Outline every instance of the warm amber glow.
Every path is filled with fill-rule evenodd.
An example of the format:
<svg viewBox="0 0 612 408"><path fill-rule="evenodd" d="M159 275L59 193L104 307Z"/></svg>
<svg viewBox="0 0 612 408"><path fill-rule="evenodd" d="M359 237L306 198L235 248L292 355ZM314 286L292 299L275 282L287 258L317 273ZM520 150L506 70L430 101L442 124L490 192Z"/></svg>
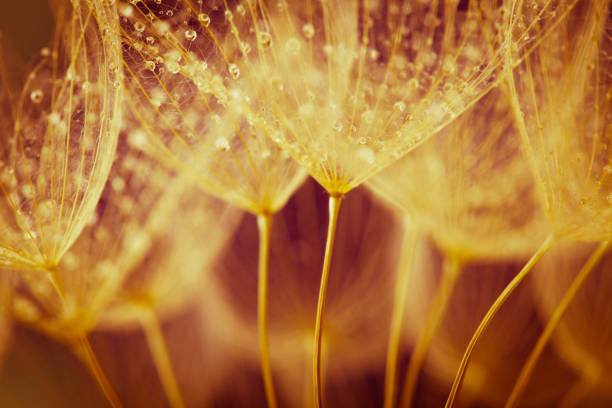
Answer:
<svg viewBox="0 0 612 408"><path fill-rule="evenodd" d="M612 407L612 252L612 0L35 0L3 6L0 21L0 407L364 407Z"/></svg>

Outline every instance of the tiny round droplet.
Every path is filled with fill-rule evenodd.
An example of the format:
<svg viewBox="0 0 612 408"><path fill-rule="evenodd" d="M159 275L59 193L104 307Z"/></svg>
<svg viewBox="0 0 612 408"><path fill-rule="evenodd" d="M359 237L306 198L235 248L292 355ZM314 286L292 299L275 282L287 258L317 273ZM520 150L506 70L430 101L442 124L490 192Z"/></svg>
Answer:
<svg viewBox="0 0 612 408"><path fill-rule="evenodd" d="M145 62L145 68L151 71L154 71L156 67L156 65L154 61L149 60Z"/></svg>
<svg viewBox="0 0 612 408"><path fill-rule="evenodd" d="M296 37L292 37L287 40L285 44L285 48L288 52L292 54L296 54L300 52L301 46L300 42Z"/></svg>
<svg viewBox="0 0 612 408"><path fill-rule="evenodd" d="M215 148L219 151L228 151L230 150L230 146L228 140L224 137L220 137L216 139L215 144Z"/></svg>
<svg viewBox="0 0 612 408"><path fill-rule="evenodd" d="M44 95L42 91L43 90L35 90L30 93L30 99L31 99L33 103L38 104L42 102Z"/></svg>
<svg viewBox="0 0 612 408"><path fill-rule="evenodd" d="M406 104L402 101L397 101L394 105L394 110L400 112L404 112L406 108Z"/></svg>
<svg viewBox="0 0 612 408"><path fill-rule="evenodd" d="M145 27L143 23L141 22L137 22L135 23L134 24L134 29L139 32L143 32L145 29Z"/></svg>
<svg viewBox="0 0 612 408"><path fill-rule="evenodd" d="M240 75L240 70L236 64L230 64L228 68L228 70L233 79L238 79Z"/></svg>
<svg viewBox="0 0 612 408"><path fill-rule="evenodd" d="M202 24L203 27L208 27L210 24L210 17L208 14L202 13L198 15L198 19Z"/></svg>
<svg viewBox="0 0 612 408"><path fill-rule="evenodd" d="M260 31L258 37L258 41L261 47L265 49L269 47L271 44L272 38L269 32L264 31Z"/></svg>
<svg viewBox="0 0 612 408"><path fill-rule="evenodd" d="M191 29L185 31L185 37L188 41L192 41L196 39L197 35L196 31Z"/></svg>
<svg viewBox="0 0 612 408"><path fill-rule="evenodd" d="M167 68L169 72L173 74L177 74L180 70L180 66L177 62L173 61L169 61L166 65Z"/></svg>
<svg viewBox="0 0 612 408"><path fill-rule="evenodd" d="M308 39L312 39L314 37L315 31L313 25L308 23L309 24L304 24L302 28L303 35Z"/></svg>

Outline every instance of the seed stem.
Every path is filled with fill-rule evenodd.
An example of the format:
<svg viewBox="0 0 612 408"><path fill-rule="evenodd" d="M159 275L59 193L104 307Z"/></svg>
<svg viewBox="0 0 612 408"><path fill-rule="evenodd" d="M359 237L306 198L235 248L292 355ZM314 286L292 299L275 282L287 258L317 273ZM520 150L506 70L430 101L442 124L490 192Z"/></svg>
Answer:
<svg viewBox="0 0 612 408"><path fill-rule="evenodd" d="M267 302L268 280L268 268L269 254L270 234L272 215L267 213L262 213L257 216L257 222L259 233L258 285L258 327L261 361L261 366L266 398L267 402L269 408L277 408L277 403L275 393L270 359L268 329L267 320Z"/></svg>
<svg viewBox="0 0 612 408"><path fill-rule="evenodd" d="M185 406L174 372L158 319L154 311L146 306L141 315L141 324L144 330L145 336L152 354L155 365L170 405L174 408L184 408Z"/></svg>
<svg viewBox="0 0 612 408"><path fill-rule="evenodd" d="M331 262L336 229L340 207L343 195L330 195L329 200L329 215L328 228L322 274L316 313L313 361L313 383L315 408L323 408L323 400L321 378L321 356L322 336L323 314L324 312L328 278Z"/></svg>
<svg viewBox="0 0 612 408"><path fill-rule="evenodd" d="M401 402L401 407L410 407L413 399L415 389L418 379L418 375L423 363L432 340L437 329L444 316L455 285L461 270L461 261L455 257L447 257L444 258L443 271L440 284L433 300L426 324L414 347L412 356L409 363L405 380Z"/></svg>
<svg viewBox="0 0 612 408"><path fill-rule="evenodd" d="M403 240L401 257L397 271L394 300L389 335L385 375L384 408L392 408L395 404L397 365L401 335L401 331L406 305L408 286L412 269L411 261L413 257L416 238L416 231L413 226L412 221L408 216L404 223L405 228Z"/></svg>
<svg viewBox="0 0 612 408"><path fill-rule="evenodd" d="M109 381L105 375L95 355L86 335L82 335L76 342L73 347L73 350L77 355L85 364L94 378L96 382L104 394L111 407L116 408L121 408L122 405L117 395Z"/></svg>
<svg viewBox="0 0 612 408"><path fill-rule="evenodd" d="M461 385L474 348L476 344L494 317L501 307L539 260L552 246L555 240L554 234L550 234L532 256L521 270L504 289L487 312L474 333L467 346L461 361L448 398L444 408L451 408L454 404L457 393Z"/></svg>
<svg viewBox="0 0 612 408"><path fill-rule="evenodd" d="M543 331L525 363L520 373L506 404L506 408L510 408L515 406L520 402L520 398L529 380L537 362L540 356L566 311L569 306L603 256L608 250L610 241L603 241L589 258L571 284L561 301L557 306L552 315L550 320Z"/></svg>

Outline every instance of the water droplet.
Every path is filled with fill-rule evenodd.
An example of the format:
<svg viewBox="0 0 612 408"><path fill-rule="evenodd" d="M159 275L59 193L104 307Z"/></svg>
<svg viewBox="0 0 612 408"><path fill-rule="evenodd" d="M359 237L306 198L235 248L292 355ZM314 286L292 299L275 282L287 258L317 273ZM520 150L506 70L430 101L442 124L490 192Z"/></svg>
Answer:
<svg viewBox="0 0 612 408"><path fill-rule="evenodd" d="M149 45L153 45L155 42L155 41L154 37L150 36L147 36L146 39L147 44Z"/></svg>
<svg viewBox="0 0 612 408"><path fill-rule="evenodd" d="M263 31L262 31L258 33L258 41L261 47L265 49L269 47L271 44L272 38L269 32Z"/></svg>
<svg viewBox="0 0 612 408"><path fill-rule="evenodd" d="M406 104L402 101L397 101L394 105L393 107L395 111L400 112L404 112L406 108Z"/></svg>
<svg viewBox="0 0 612 408"><path fill-rule="evenodd" d="M363 148L358 149L356 153L357 157L358 158L368 163L369 164L373 164L375 160L375 155L374 151L370 148L366 147L361 147Z"/></svg>
<svg viewBox="0 0 612 408"><path fill-rule="evenodd" d="M300 41L296 38L294 37L290 37L285 44L285 47L286 51L292 54L296 54L300 52L301 46Z"/></svg>
<svg viewBox="0 0 612 408"><path fill-rule="evenodd" d="M228 66L228 70L233 79L238 79L240 75L240 70L236 64L231 64Z"/></svg>
<svg viewBox="0 0 612 408"><path fill-rule="evenodd" d="M372 124L374 120L374 112L370 110L367 110L363 112L361 116L362 121L367 124Z"/></svg>
<svg viewBox="0 0 612 408"><path fill-rule="evenodd" d="M217 150L218 151L228 151L230 150L230 146L228 140L224 137L220 137L216 139L215 143L215 147Z"/></svg>
<svg viewBox="0 0 612 408"><path fill-rule="evenodd" d="M169 61L166 65L167 68L169 72L173 74L177 74L180 70L180 66L177 62L173 61Z"/></svg>
<svg viewBox="0 0 612 408"><path fill-rule="evenodd" d="M312 39L314 37L315 31L313 25L308 23L309 24L304 24L302 28L303 35L308 39Z"/></svg>
<svg viewBox="0 0 612 408"><path fill-rule="evenodd" d="M145 62L145 67L147 70L154 71L156 67L156 65L154 61L149 60Z"/></svg>
<svg viewBox="0 0 612 408"><path fill-rule="evenodd" d="M147 135L144 131L140 130L136 130L131 132L128 136L128 143L132 146L138 148L142 148L146 145L147 141Z"/></svg>
<svg viewBox="0 0 612 408"><path fill-rule="evenodd" d="M45 47L41 49L40 53L42 57L47 57L51 55L51 52L49 48L47 47Z"/></svg>
<svg viewBox="0 0 612 408"><path fill-rule="evenodd" d="M120 192L124 190L126 184L123 178L116 176L111 181L111 186L114 191Z"/></svg>
<svg viewBox="0 0 612 408"><path fill-rule="evenodd" d="M246 10L243 5L242 6L241 4L236 7L236 10L241 16L245 16L246 12Z"/></svg>
<svg viewBox="0 0 612 408"><path fill-rule="evenodd" d="M48 119L50 123L54 125L58 125L60 122L60 115L56 112L52 112L54 113L49 114Z"/></svg>
<svg viewBox="0 0 612 408"><path fill-rule="evenodd" d="M42 91L43 90L35 90L30 93L30 98L33 103L38 104L42 102L44 95Z"/></svg>
<svg viewBox="0 0 612 408"><path fill-rule="evenodd" d="M145 29L145 27L143 23L141 22L137 22L135 23L134 24L134 29L138 32L143 32Z"/></svg>
<svg viewBox="0 0 612 408"><path fill-rule="evenodd" d="M419 83L418 79L414 78L413 78L408 81L408 86L412 89L418 89L419 87Z"/></svg>
<svg viewBox="0 0 612 408"><path fill-rule="evenodd" d="M208 27L210 24L210 17L208 14L202 13L198 15L198 19L202 24L203 27Z"/></svg>
<svg viewBox="0 0 612 408"><path fill-rule="evenodd" d="M251 46L246 42L241 42L240 45L241 50L243 54L248 55L251 51Z"/></svg>
<svg viewBox="0 0 612 408"><path fill-rule="evenodd" d="M191 29L185 31L185 37L188 41L192 41L196 39L197 35L196 31Z"/></svg>

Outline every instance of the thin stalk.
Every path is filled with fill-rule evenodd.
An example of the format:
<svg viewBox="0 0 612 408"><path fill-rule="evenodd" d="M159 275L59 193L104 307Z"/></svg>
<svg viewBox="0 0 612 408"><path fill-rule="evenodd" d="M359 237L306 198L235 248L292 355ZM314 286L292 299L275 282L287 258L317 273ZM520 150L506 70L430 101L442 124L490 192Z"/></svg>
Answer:
<svg viewBox="0 0 612 408"><path fill-rule="evenodd" d="M406 217L401 256L397 273L392 314L391 319L386 363L384 397L384 408L391 408L395 405L397 365L401 335L401 331L406 305L408 286L412 269L411 261L413 257L416 238L416 232L412 225L408 228L408 223L412 223L408 216Z"/></svg>
<svg viewBox="0 0 612 408"><path fill-rule="evenodd" d="M85 334L76 341L73 347L73 351L80 357L91 373L100 388L104 394L111 407L116 408L121 408L122 405L117 395L109 381L105 375Z"/></svg>
<svg viewBox="0 0 612 408"><path fill-rule="evenodd" d="M550 320L543 331L525 363L520 373L509 398L506 403L506 408L510 408L517 405L528 382L539 358L544 349L569 306L603 256L607 251L609 247L609 240L601 243L593 254L589 258L577 275L553 313Z"/></svg>
<svg viewBox="0 0 612 408"><path fill-rule="evenodd" d="M461 385L475 345L501 307L539 260L553 245L555 238L554 234L550 234L544 241L521 270L505 288L495 301L487 312L474 333L467 346L461 361L448 398L444 408L452 408L458 391Z"/></svg>
<svg viewBox="0 0 612 408"><path fill-rule="evenodd" d="M102 391L112 408L121 408L122 406L118 397L112 386L106 377L93 351L86 334L81 335L83 336L78 337L74 343L69 346L72 350L84 363L92 375L94 379ZM66 293L59 269L56 267L46 269L47 275L60 299L63 309L65 306L65 299Z"/></svg>
<svg viewBox="0 0 612 408"><path fill-rule="evenodd" d="M441 321L444 316L456 282L461 270L461 262L456 258L445 257L444 261L442 278L427 319L427 322L423 332L415 345L412 356L407 369L401 402L401 407L410 407L418 379L419 372L421 368L434 335Z"/></svg>
<svg viewBox="0 0 612 408"><path fill-rule="evenodd" d="M156 368L161 380L162 384L170 405L174 408L184 408L185 406L174 372L158 319L154 311L150 309L145 308L140 319Z"/></svg>
<svg viewBox="0 0 612 408"><path fill-rule="evenodd" d="M271 222L272 218L271 214L266 213L257 215L257 222L259 233L258 285L258 327L261 361L261 366L266 398L267 402L269 408L277 408L277 403L274 388L270 359L267 318L267 299L269 251Z"/></svg>
<svg viewBox="0 0 612 408"><path fill-rule="evenodd" d="M328 228L322 274L316 313L315 328L314 350L313 355L313 383L315 408L323 408L323 403L321 376L321 355L322 335L323 315L325 307L325 301L329 271L330 270L334 241L339 212L342 199L342 195L330 195L329 200L329 215Z"/></svg>

